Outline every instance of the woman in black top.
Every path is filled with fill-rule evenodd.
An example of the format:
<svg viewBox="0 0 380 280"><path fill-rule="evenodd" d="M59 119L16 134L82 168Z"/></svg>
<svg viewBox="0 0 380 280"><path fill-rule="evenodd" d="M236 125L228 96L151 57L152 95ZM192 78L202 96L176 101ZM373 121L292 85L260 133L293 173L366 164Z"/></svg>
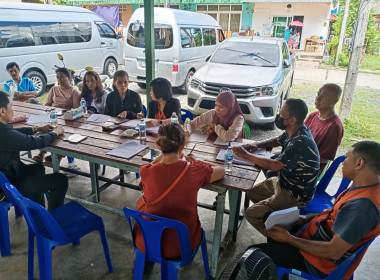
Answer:
<svg viewBox="0 0 380 280"><path fill-rule="evenodd" d="M180 103L178 99L172 97L172 88L171 84L167 79L163 78L156 78L150 82L151 91L150 92L152 100L149 104L149 113L148 117L156 120L146 121L147 126L157 126L160 124L165 124L170 123L170 119L174 111L178 118L179 123L182 123L181 114L181 108Z"/></svg>
<svg viewBox="0 0 380 280"><path fill-rule="evenodd" d="M120 70L114 74L113 83L113 87L114 91L110 93L107 97L106 103L105 114L106 115L123 119L139 119L145 116L141 113L142 109L142 104L140 96L135 92L128 89L129 77L126 71Z"/></svg>

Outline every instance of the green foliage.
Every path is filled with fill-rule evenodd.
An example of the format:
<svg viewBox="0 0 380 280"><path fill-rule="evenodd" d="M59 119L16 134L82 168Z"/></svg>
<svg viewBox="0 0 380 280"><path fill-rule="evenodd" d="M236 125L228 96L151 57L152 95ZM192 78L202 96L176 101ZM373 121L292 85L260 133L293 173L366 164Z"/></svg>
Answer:
<svg viewBox="0 0 380 280"><path fill-rule="evenodd" d="M378 42L380 35L375 24L376 18L373 13L371 13L368 24L365 39L365 50L367 54L372 54L378 47ZM329 44L330 55L335 57L339 39L342 24L343 16L343 12L337 15L337 19L332 26L333 30L332 32L333 38ZM351 38L352 36L354 25L356 19L359 6L360 0L351 0L349 10L349 14L347 22L346 33L346 38ZM347 47L341 51L345 55L342 57L347 56L348 52ZM343 10L345 7L345 1L341 0L340 4ZM344 62L342 65L340 66L345 66Z"/></svg>
<svg viewBox="0 0 380 280"><path fill-rule="evenodd" d="M374 71L380 71L380 55L366 55L362 60L360 68L363 69L368 69Z"/></svg>
<svg viewBox="0 0 380 280"><path fill-rule="evenodd" d="M52 3L55 5L65 5L66 7L67 3L67 0L52 0ZM40 0L41 3L45 3L45 2L44 0Z"/></svg>

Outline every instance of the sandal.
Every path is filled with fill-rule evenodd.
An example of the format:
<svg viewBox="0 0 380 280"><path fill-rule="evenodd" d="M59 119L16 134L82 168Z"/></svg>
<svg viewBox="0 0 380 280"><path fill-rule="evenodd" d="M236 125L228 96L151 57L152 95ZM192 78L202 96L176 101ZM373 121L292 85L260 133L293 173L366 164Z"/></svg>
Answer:
<svg viewBox="0 0 380 280"><path fill-rule="evenodd" d="M52 159L51 155L47 156L45 158L45 164L47 162L51 162L52 160ZM66 156L59 155L58 156L58 160L59 162Z"/></svg>
<svg viewBox="0 0 380 280"><path fill-rule="evenodd" d="M44 152L40 151L39 154L35 155L32 159L38 163L41 163L42 165L46 152Z"/></svg>

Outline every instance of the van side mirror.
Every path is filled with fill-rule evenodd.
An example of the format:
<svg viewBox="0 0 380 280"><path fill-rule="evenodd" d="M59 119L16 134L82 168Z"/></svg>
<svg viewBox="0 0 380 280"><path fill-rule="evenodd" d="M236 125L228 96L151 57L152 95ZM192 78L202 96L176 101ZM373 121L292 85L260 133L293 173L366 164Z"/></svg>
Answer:
<svg viewBox="0 0 380 280"><path fill-rule="evenodd" d="M207 56L205 61L208 62L210 60L211 56L210 54L209 56Z"/></svg>
<svg viewBox="0 0 380 280"><path fill-rule="evenodd" d="M118 33L117 34L117 39L118 39L122 38L122 34Z"/></svg>
<svg viewBox="0 0 380 280"><path fill-rule="evenodd" d="M284 68L289 68L291 64L291 63L289 59L285 59L284 62L283 66L284 64Z"/></svg>

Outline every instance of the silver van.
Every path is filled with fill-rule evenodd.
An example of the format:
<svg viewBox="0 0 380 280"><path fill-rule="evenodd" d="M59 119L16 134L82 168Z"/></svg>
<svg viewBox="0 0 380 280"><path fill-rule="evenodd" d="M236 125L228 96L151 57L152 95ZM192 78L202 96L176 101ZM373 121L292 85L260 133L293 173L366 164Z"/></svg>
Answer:
<svg viewBox="0 0 380 280"><path fill-rule="evenodd" d="M86 9L66 6L0 2L0 82L11 79L5 69L8 62L15 62L19 65L22 77L28 77L32 80L40 95L45 91L47 84L54 84L56 80L54 65L62 66L57 57L58 52L64 57L66 66L80 72L90 65L96 72L106 74L111 77L123 63L123 45L120 37L106 21L91 11Z"/></svg>
<svg viewBox="0 0 380 280"><path fill-rule="evenodd" d="M205 58L213 52L225 38L223 31L221 27L213 17L204 14L165 8L154 8L154 26L155 48L155 69L157 77L163 77L169 80L174 87L179 87L184 85L187 91L187 82L191 77L205 62ZM141 87L145 87L146 80L145 73L145 53L144 8L139 8L133 14L128 24L126 40L124 48L125 58L125 70L129 73L130 81L137 82Z"/></svg>

